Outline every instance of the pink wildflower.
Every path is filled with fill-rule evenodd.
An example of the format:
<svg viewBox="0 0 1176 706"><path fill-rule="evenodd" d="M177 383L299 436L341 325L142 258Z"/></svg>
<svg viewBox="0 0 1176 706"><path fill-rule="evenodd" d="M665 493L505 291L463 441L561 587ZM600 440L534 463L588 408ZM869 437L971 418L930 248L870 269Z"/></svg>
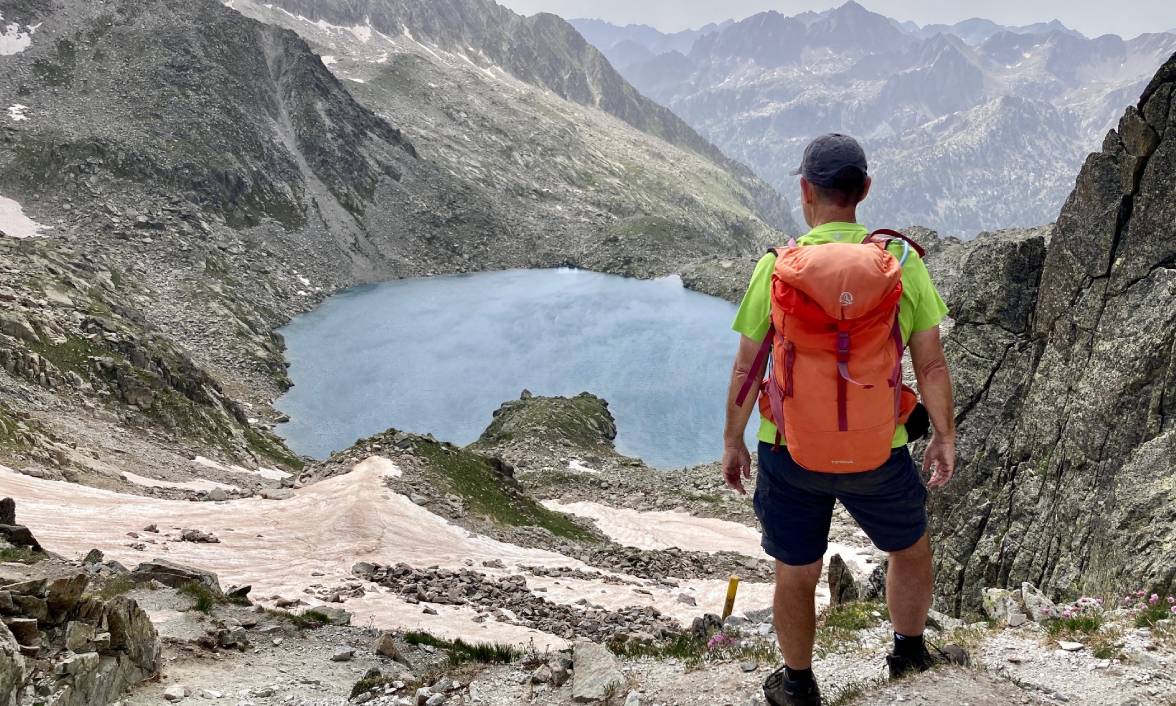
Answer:
<svg viewBox="0 0 1176 706"><path fill-rule="evenodd" d="M1135 595L1137 597L1142 597L1146 595L1146 592L1143 590L1138 590Z"/></svg>
<svg viewBox="0 0 1176 706"><path fill-rule="evenodd" d="M1148 603L1153 606L1159 603L1160 597L1156 594L1153 593L1149 598Z"/></svg>
<svg viewBox="0 0 1176 706"><path fill-rule="evenodd" d="M1176 596L1168 596L1167 599L1168 604L1171 605L1176 604Z"/></svg>

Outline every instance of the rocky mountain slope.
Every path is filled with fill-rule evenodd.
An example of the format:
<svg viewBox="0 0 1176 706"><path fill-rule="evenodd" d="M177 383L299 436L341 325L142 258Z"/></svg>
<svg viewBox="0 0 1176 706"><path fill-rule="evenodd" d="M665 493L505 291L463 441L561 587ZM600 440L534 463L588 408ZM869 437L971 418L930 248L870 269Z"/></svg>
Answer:
<svg viewBox="0 0 1176 706"><path fill-rule="evenodd" d="M711 140L786 193L793 188L790 173L812 135L837 129L861 137L871 157L876 186L865 218L894 226L916 223L948 233L969 236L983 230L1037 225L1052 220L1073 185L1072 177L1087 152L1097 146L1125 104L1135 101L1156 67L1176 48L1176 34L1146 34L1128 41L1112 35L1089 39L1055 23L1025 27L1004 27L978 20L947 26L920 27L897 22L850 2L831 11L787 17L775 12L762 13L698 37L687 51L678 48L618 67L643 92L672 109ZM605 42L618 34L596 30Z"/></svg>
<svg viewBox="0 0 1176 706"><path fill-rule="evenodd" d="M752 175L748 168L730 159L669 110L642 95L613 68L606 58L569 24L555 15L544 13L524 17L488 0L366 0L345 4L330 0L283 0L265 4L250 0L234 0L225 3L247 14L290 27L303 34L334 27L372 50L391 42L393 55L413 51L423 58L437 60L458 58L461 63L491 72L499 70L527 84L547 90L570 102L604 111L640 131L697 154L731 172L754 197L757 209L775 226L788 230L792 225L779 210L779 197ZM290 23L291 19L308 20L313 29L304 23Z"/></svg>
<svg viewBox="0 0 1176 706"><path fill-rule="evenodd" d="M5 32L22 39L0 57L0 92L12 105L0 128L0 247L4 255L0 294L7 303L0 341L0 438L11 462L51 461L69 477L93 483L122 482L107 460L125 452L139 475L172 483L171 470L191 472L193 458L215 456L230 466L299 465L265 429L275 415L267 406L287 383L278 326L344 286L395 277L505 267L574 265L639 276L667 274L690 258L733 250L751 252L780 236L772 224L790 226L787 205L773 191L616 78L587 85L616 89L618 105L633 108L630 120L562 98L499 69L478 66L398 33L396 42L368 29L324 61L295 33L252 20L217 2L123 0L101 4L57 0L52 3L2 2ZM509 27L493 25L481 35L486 42L503 40ZM341 81L325 64L369 72ZM322 33L311 38L334 43L338 29L311 23ZM680 147L636 128L630 122L679 138ZM608 66L585 45L585 66ZM301 26L289 13L267 10Z"/></svg>
<svg viewBox="0 0 1176 706"><path fill-rule="evenodd" d="M1150 82L1137 106L1129 109L1098 152L1088 157L1047 246L1041 236L1002 241L972 250L961 265L953 305L955 326L948 340L949 357L959 380L962 466L953 485L934 501L934 531L946 550L938 566L938 581L955 608L975 609L979 587L1033 581L1055 595L1098 594L1128 583L1166 592L1176 587L1176 519L1171 490L1176 473L1173 416L1176 385L1176 219L1173 185L1176 172L1176 59L1173 55Z"/></svg>

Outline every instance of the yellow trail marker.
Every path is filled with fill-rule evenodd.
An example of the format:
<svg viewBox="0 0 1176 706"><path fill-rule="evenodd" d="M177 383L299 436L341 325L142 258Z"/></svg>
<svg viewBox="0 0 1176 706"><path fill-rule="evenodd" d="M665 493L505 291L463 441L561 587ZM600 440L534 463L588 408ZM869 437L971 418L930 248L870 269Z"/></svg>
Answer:
<svg viewBox="0 0 1176 706"><path fill-rule="evenodd" d="M724 621L732 614L740 579L738 576L732 575L729 580L725 603L722 615Z"/></svg>

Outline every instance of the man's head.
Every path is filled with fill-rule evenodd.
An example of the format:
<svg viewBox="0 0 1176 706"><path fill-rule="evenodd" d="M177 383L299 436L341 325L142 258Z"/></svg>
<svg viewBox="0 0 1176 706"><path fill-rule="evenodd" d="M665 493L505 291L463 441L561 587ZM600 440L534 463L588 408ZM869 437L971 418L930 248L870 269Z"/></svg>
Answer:
<svg viewBox="0 0 1176 706"><path fill-rule="evenodd" d="M806 148L801 166L793 174L801 176L802 204L806 221L813 227L824 222L856 219L856 206L868 195L871 183L866 156L860 144L850 136L833 133L816 138Z"/></svg>

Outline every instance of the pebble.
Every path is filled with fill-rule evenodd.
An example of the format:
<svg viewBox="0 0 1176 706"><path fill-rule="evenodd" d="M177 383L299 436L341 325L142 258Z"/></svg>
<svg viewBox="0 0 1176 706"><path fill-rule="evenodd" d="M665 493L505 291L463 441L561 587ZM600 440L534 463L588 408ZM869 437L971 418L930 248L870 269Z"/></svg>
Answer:
<svg viewBox="0 0 1176 706"><path fill-rule="evenodd" d="M1068 652L1075 652L1083 649L1084 645L1080 643L1067 641L1059 641L1058 644L1059 648Z"/></svg>
<svg viewBox="0 0 1176 706"><path fill-rule="evenodd" d="M354 657L355 649L347 646L341 646L336 649L331 658L331 661L338 662L345 662L349 661Z"/></svg>
<svg viewBox="0 0 1176 706"><path fill-rule="evenodd" d="M179 702L191 694L190 689L186 686L180 684L176 684L168 687L164 692L164 699L170 702Z"/></svg>

